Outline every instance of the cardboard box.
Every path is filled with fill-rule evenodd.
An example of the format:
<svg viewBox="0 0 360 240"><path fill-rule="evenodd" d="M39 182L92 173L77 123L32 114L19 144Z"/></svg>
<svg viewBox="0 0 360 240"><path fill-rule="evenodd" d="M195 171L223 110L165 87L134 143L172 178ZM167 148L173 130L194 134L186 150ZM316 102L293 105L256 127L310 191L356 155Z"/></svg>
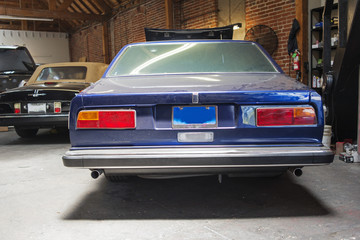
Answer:
<svg viewBox="0 0 360 240"><path fill-rule="evenodd" d="M0 132L7 132L8 131L8 127L5 127L1 126L0 128Z"/></svg>

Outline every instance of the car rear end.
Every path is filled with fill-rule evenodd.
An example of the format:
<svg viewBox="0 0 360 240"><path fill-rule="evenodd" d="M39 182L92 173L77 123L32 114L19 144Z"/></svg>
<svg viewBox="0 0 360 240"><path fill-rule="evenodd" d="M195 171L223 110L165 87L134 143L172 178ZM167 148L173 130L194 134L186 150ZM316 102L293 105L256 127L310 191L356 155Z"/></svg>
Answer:
<svg viewBox="0 0 360 240"><path fill-rule="evenodd" d="M96 81L99 80L108 65L100 63L56 63L39 66L25 86L6 91L0 94L0 126L15 126L15 129L19 136L24 137L30 137L34 136L39 128L64 128L68 126L68 119L71 100L81 91Z"/></svg>
<svg viewBox="0 0 360 240"><path fill-rule="evenodd" d="M209 174L252 173L282 172L289 168L330 164L333 159L333 153L321 143L324 125L324 119L321 99L318 94L307 87L287 77L277 68L269 72L235 72L160 74L138 74L141 68L147 68L147 62L131 70L137 74L111 77L111 68L106 77L74 98L71 105L69 126L72 148L63 156L64 166L90 169L98 174L104 172L108 176L126 175ZM162 54L155 61L161 61Z"/></svg>
<svg viewBox="0 0 360 240"><path fill-rule="evenodd" d="M66 127L70 106L71 99L80 91L78 90L64 89L56 89L56 85L54 88L35 85L28 87L23 87L5 92L0 95L0 126L20 126L23 128L34 128L32 127L41 128Z"/></svg>

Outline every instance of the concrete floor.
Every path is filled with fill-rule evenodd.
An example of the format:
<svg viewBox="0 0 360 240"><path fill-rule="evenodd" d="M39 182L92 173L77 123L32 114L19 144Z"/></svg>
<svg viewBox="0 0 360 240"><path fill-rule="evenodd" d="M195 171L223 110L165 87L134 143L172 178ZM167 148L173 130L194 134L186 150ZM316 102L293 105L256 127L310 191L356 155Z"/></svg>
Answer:
<svg viewBox="0 0 360 240"><path fill-rule="evenodd" d="M0 132L0 227L0 239L44 239L48 240L67 239L165 239L169 240L190 239L322 239L360 239L360 164L347 164L338 160L329 166L321 167L305 168L303 177L297 178L289 174L276 179L252 178L223 179L223 183L219 184L215 176L165 180L152 180L136 178L121 184L108 183L103 176L96 180L90 179L90 171L65 168L62 164L61 156L70 146L68 136L64 134L55 134L43 129L36 138L29 140L18 138L12 128L9 132Z"/></svg>

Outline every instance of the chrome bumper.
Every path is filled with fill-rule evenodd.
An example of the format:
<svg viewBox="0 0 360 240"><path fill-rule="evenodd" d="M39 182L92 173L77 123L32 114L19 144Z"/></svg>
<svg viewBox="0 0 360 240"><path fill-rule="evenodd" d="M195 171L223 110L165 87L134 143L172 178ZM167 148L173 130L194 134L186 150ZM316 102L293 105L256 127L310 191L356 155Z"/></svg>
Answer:
<svg viewBox="0 0 360 240"><path fill-rule="evenodd" d="M309 147L246 147L222 146L166 147L136 147L109 149L72 149L63 156L63 162L65 166L78 168L101 169L115 170L118 172L135 174L148 173L202 172L227 171L234 171L241 168L253 168L286 167L324 165L332 162L334 154L331 150L323 146Z"/></svg>

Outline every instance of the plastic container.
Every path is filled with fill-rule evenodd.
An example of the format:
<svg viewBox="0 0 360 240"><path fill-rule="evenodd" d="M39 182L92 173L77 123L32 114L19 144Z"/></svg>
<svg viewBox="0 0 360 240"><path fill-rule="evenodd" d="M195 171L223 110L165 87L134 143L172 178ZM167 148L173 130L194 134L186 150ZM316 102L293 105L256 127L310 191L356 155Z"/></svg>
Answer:
<svg viewBox="0 0 360 240"><path fill-rule="evenodd" d="M329 148L330 148L331 143L332 127L331 125L325 125L324 128L323 136L322 141L323 145Z"/></svg>

